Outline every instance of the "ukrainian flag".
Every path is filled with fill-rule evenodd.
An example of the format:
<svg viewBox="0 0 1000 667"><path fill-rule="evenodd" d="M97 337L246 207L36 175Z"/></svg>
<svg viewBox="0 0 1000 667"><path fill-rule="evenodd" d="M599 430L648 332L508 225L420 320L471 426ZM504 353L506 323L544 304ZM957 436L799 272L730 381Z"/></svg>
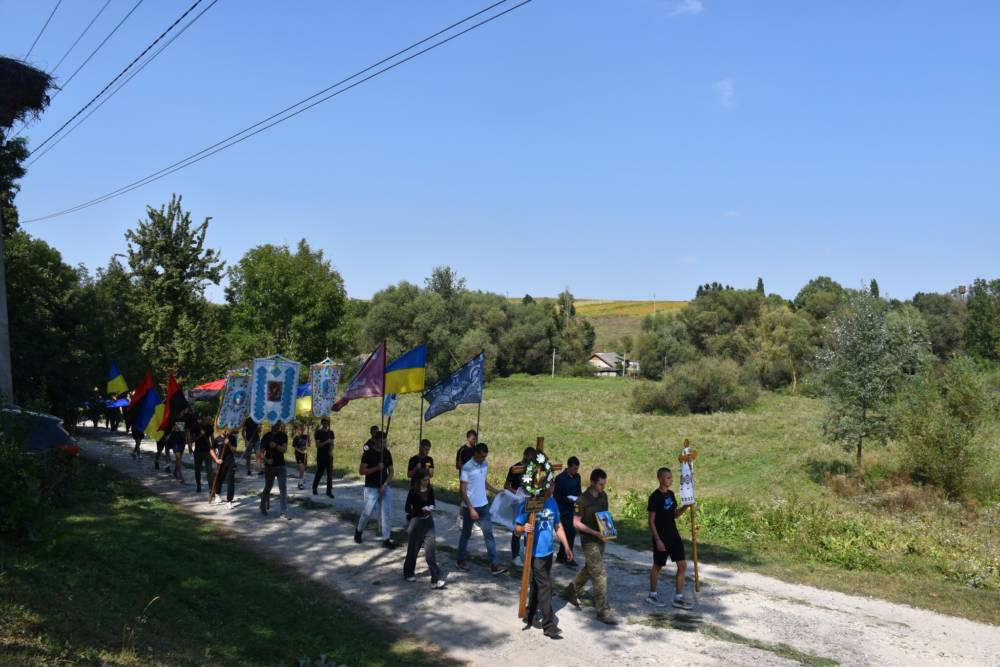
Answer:
<svg viewBox="0 0 1000 667"><path fill-rule="evenodd" d="M112 362L108 377L107 388L107 393L110 395L116 395L128 392L128 387L125 380L116 363Z"/></svg>
<svg viewBox="0 0 1000 667"><path fill-rule="evenodd" d="M425 372L427 347L425 344L414 348L385 367L384 394L403 394L423 391L425 386Z"/></svg>

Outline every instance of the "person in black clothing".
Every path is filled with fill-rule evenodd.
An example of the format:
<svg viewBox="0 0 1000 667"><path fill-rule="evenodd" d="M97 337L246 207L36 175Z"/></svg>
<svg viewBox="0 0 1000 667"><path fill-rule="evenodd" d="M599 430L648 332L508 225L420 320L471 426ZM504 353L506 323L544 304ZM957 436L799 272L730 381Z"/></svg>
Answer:
<svg viewBox="0 0 1000 667"><path fill-rule="evenodd" d="M415 572L416 560L422 545L423 546L425 558L431 577L431 583L434 588L444 588L445 581L436 562L436 539L434 522L432 514L435 503L434 491L430 486L430 471L426 468L419 468L414 477L414 483L407 496L405 506L408 523L408 544L403 570L405 581L416 582Z"/></svg>
<svg viewBox="0 0 1000 667"><path fill-rule="evenodd" d="M174 455L174 459L173 474L174 478L182 482L184 481L182 473L182 459L184 450L187 444L187 438L183 422L175 422L173 430L170 434L169 439L170 448Z"/></svg>
<svg viewBox="0 0 1000 667"><path fill-rule="evenodd" d="M327 496L333 498L332 485L333 470L332 466L333 460L333 451L335 435L330 428L330 419L324 416L320 422L320 428L315 431L314 436L317 452L316 471L314 477L312 489L313 496L317 494L320 481L325 474L326 477Z"/></svg>
<svg viewBox="0 0 1000 667"><path fill-rule="evenodd" d="M570 456L567 461L567 467L554 480L554 497L560 513L560 519L571 553L575 545L576 530L573 524L574 506L582 491L581 477L579 473L580 460L575 456ZM560 543L559 550L556 561L574 569L579 567L574 558L567 560L565 550Z"/></svg>
<svg viewBox="0 0 1000 667"><path fill-rule="evenodd" d="M394 475L392 453L386 448L385 435L380 432L375 438L372 447L363 453L358 473L365 478L363 492L363 511L356 528L354 539L356 543L361 543L363 531L375 510L376 506L380 506L381 537L386 548L395 548L395 544L390 538L391 487L390 482Z"/></svg>
<svg viewBox="0 0 1000 667"><path fill-rule="evenodd" d="M466 435L466 443L461 446L456 452L455 465L456 470L460 472L465 463L472 459L474 452L474 448L478 441L478 435L475 429L470 429Z"/></svg>
<svg viewBox="0 0 1000 667"><path fill-rule="evenodd" d="M196 486L196 492L200 493L202 489L201 480L201 471L204 466L206 474L206 486L210 487L213 482L213 470L211 452L211 434L210 427L207 423L207 417L192 418L192 424L190 435L193 445L193 449Z"/></svg>
<svg viewBox="0 0 1000 667"><path fill-rule="evenodd" d="M514 494L522 487L523 469L536 456L536 450L532 447L527 447L523 452L521 460L510 466L504 485L504 489ZM516 531L512 531L510 544L512 564L521 565L520 556L520 551L522 536ZM521 468L522 472L514 472L517 467Z"/></svg>
<svg viewBox="0 0 1000 667"><path fill-rule="evenodd" d="M411 482L411 487L415 487L418 473L422 470L427 470L431 478L433 477L434 467L434 463L433 459L430 455L431 443L429 439L422 439L419 444L418 454L410 458L407 467L407 475Z"/></svg>
<svg viewBox="0 0 1000 667"><path fill-rule="evenodd" d="M140 446L144 436L143 429L136 424L133 424L130 429L131 434L134 440L135 444L132 454L132 458L138 461L141 460L141 451Z"/></svg>
<svg viewBox="0 0 1000 667"><path fill-rule="evenodd" d="M154 460L154 469L159 470L160 468L159 462L161 454L164 454L166 465L166 472L170 473L170 449L168 445L169 433L164 433L156 443L156 447L157 449Z"/></svg>
<svg viewBox="0 0 1000 667"><path fill-rule="evenodd" d="M230 509L233 505L235 490L235 481L237 438L236 432L229 432L219 436L215 439L220 446L220 452L212 451L211 457L219 467L218 477L212 483L221 485L224 481L227 485L227 499ZM218 493L219 488L213 488L210 492L214 495Z"/></svg>
<svg viewBox="0 0 1000 667"><path fill-rule="evenodd" d="M265 484L261 499L260 511L266 515L269 508L270 494L276 478L278 482L281 511L282 518L289 519L287 512L287 475L284 458L288 445L288 437L283 423L279 421L273 424L270 432L265 435L261 442L265 465Z"/></svg>
<svg viewBox="0 0 1000 667"><path fill-rule="evenodd" d="M368 451L375 446L375 442L380 434L380 428L376 425L372 425L370 428L370 436L368 440L364 443L363 448L363 453Z"/></svg>
<svg viewBox="0 0 1000 667"><path fill-rule="evenodd" d="M296 434L293 439L292 443L299 476L297 487L300 490L304 489L304 475L307 462L307 453L309 442L305 424L299 424L296 430Z"/></svg>
<svg viewBox="0 0 1000 667"><path fill-rule="evenodd" d="M657 596L657 584L660 571L666 564L668 555L677 567L675 594L673 598L673 606L682 609L691 609L691 605L685 600L683 595L685 580L686 564L684 546L676 526L676 518L681 516L689 507L678 507L674 493L670 488L672 481L672 472L666 467L657 470L659 486L649 497L647 508L648 512L648 521L654 553L654 564L650 573L650 591L646 599L648 603L657 606L664 606Z"/></svg>
<svg viewBox="0 0 1000 667"><path fill-rule="evenodd" d="M260 425L252 419L248 417L245 421L243 427L243 434L246 447L245 456L246 462L247 476L251 476L251 461L255 462L257 475L261 475L261 460L260 455L261 442Z"/></svg>

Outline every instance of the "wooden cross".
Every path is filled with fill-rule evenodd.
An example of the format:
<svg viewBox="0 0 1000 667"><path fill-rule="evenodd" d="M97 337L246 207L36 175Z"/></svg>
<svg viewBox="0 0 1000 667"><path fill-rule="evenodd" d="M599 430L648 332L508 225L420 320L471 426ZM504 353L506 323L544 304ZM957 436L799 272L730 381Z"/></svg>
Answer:
<svg viewBox="0 0 1000 667"><path fill-rule="evenodd" d="M524 562L521 580L518 614L518 618L525 619L528 589L531 578L531 572L534 542L534 528L537 512L544 508L545 494L527 498L525 502L525 509L530 513L528 522L532 527L532 531L528 533L525 552L523 560ZM535 451L544 453L544 437L538 436L536 442ZM512 466L512 471L516 474L523 474L526 469L523 465ZM552 464L552 469L556 471L561 470L563 466L559 464Z"/></svg>

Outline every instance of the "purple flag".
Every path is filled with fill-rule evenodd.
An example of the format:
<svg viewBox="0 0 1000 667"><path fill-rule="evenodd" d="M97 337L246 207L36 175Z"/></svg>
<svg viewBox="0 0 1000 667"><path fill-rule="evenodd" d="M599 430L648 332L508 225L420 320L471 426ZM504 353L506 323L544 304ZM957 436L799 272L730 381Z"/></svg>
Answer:
<svg viewBox="0 0 1000 667"><path fill-rule="evenodd" d="M348 386L342 397L333 404L332 411L338 411L353 399L371 397L381 397L384 393L385 366L386 362L385 344L384 340L369 356Z"/></svg>

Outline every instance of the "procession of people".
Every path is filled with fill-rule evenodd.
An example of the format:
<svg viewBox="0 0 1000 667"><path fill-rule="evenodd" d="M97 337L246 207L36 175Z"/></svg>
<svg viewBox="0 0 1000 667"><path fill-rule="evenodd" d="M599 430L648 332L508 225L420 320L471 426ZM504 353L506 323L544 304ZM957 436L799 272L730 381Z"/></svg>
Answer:
<svg viewBox="0 0 1000 667"><path fill-rule="evenodd" d="M591 470L587 487L582 489L579 457L569 456L565 468L542 490L543 504L529 511L525 501L526 469L539 454L534 447L525 448L520 459L508 468L502 490L489 483L489 445L479 441L476 429L469 429L454 458L459 480L459 530L455 568L467 572L474 525L479 528L491 575L501 575L511 567L525 567L525 539L531 534L531 568L524 620L526 629L538 625L546 637L559 638L561 634L552 607L552 569L554 564L577 571L572 581L557 593L574 607L580 607L580 596L590 582L597 620L611 626L620 623L610 607L604 556L609 535L603 522L608 520L607 472L596 467ZM185 484L183 456L186 450L194 460L195 493L209 492L212 502L234 507L239 440L242 433L247 478L265 477L258 510L268 516L276 484L281 519L289 520L286 457L290 447L295 454L299 490L305 489L309 444L317 447L311 494L318 495L324 481L327 496L333 498L333 454L335 435L326 416L311 434L303 422L295 425L290 443L285 422L273 422L261 437L262 426L248 417L239 431L214 432L212 419L189 410L157 442L153 469L160 470L160 454L166 454L166 472ZM405 466L408 490L405 502L406 552L402 567L404 581L417 582L416 565L422 551L433 590L446 587L448 577L437 561L435 514L438 509L433 485L434 469L431 441L423 437ZM680 506L672 489L673 473L663 466L656 471L657 485L647 500L648 524L653 555L646 602L655 607L665 606L657 591L660 573L670 559L675 565L675 584L671 605L682 610L693 608L684 595L687 566L684 546L675 522L690 506ZM381 547L394 550L392 500L396 471L386 432L373 425L359 455L358 475L363 479L361 516L354 530L354 541L361 545L369 523L376 518ZM502 562L492 525L503 518L491 516L490 494L503 495L513 504L509 561Z"/></svg>

